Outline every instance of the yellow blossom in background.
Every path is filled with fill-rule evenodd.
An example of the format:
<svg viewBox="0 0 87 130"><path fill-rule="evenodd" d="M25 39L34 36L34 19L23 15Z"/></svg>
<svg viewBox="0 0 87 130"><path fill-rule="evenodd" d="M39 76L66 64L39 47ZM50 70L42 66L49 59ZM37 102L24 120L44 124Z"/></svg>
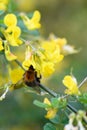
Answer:
<svg viewBox="0 0 87 130"><path fill-rule="evenodd" d="M60 48L61 50L63 46L67 44L67 40L64 38L57 38L56 41Z"/></svg>
<svg viewBox="0 0 87 130"><path fill-rule="evenodd" d="M62 50L63 46L67 44L67 42L66 38L62 38L56 37L53 33L49 35L49 38L52 42L53 41L57 44L59 45L60 51Z"/></svg>
<svg viewBox="0 0 87 130"><path fill-rule="evenodd" d="M17 55L16 57L13 53L12 54L8 45L8 44L4 43L6 44L4 44L5 46L4 50L5 48L5 54L6 58L8 61L12 61L17 59Z"/></svg>
<svg viewBox="0 0 87 130"><path fill-rule="evenodd" d="M60 48L60 50L64 55L73 54L78 52L79 51L75 49L74 46L70 45L67 44L67 40L64 38L57 38L56 41Z"/></svg>
<svg viewBox="0 0 87 130"><path fill-rule="evenodd" d="M0 38L0 50L1 52L4 48L2 44L2 40Z"/></svg>
<svg viewBox="0 0 87 130"><path fill-rule="evenodd" d="M0 10L6 10L9 0L0 0Z"/></svg>
<svg viewBox="0 0 87 130"><path fill-rule="evenodd" d="M62 54L66 55L71 54L78 53L78 50L75 49L74 46L67 44L67 39L65 38L61 38L57 37L53 34L50 34L49 38L50 40L55 42L55 43L59 45L60 51Z"/></svg>
<svg viewBox="0 0 87 130"><path fill-rule="evenodd" d="M55 117L58 110L57 109L52 107L51 103L46 97L44 100L45 105L46 104L50 106L47 108L46 107L47 115L46 113L45 118L50 119L54 118Z"/></svg>
<svg viewBox="0 0 87 130"><path fill-rule="evenodd" d="M15 15L13 14L7 14L4 18L4 24L9 27L12 26L16 26L17 22L17 19Z"/></svg>
<svg viewBox="0 0 87 130"><path fill-rule="evenodd" d="M24 72L24 70L20 68L14 68L16 69L11 69L13 70L9 69L10 78L13 84L15 84L22 79Z"/></svg>
<svg viewBox="0 0 87 130"><path fill-rule="evenodd" d="M17 19L16 15L12 14L7 14L4 18L4 23L7 27L8 28L4 30L3 33L6 39L9 43L11 46L18 46L22 44L23 43L21 39L19 38L21 34L21 30L20 27L17 26Z"/></svg>
<svg viewBox="0 0 87 130"><path fill-rule="evenodd" d="M26 27L30 30L39 29L41 27L40 20L41 16L40 12L36 10L33 15L32 18L28 18L25 14L21 13L20 15Z"/></svg>
<svg viewBox="0 0 87 130"><path fill-rule="evenodd" d="M71 95L75 94L76 95L80 94L77 84L76 78L74 76L66 75L63 80L63 84L68 88L65 90L65 93Z"/></svg>

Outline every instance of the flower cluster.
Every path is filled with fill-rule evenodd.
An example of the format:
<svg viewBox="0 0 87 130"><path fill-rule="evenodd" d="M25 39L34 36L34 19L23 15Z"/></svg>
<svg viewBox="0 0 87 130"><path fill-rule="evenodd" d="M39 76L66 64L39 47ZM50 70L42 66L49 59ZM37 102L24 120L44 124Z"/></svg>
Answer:
<svg viewBox="0 0 87 130"><path fill-rule="evenodd" d="M22 42L19 38L21 34L21 30L20 27L17 26L17 19L15 15L13 14L7 14L4 18L4 23L6 27L6 29L2 28L1 27L1 31L5 38L5 40L0 40L0 48L1 52L3 49L5 51L5 55L7 59L7 60L11 61L17 59L17 58L12 52L11 54L10 47L11 46L20 46L18 45L22 44Z"/></svg>
<svg viewBox="0 0 87 130"><path fill-rule="evenodd" d="M19 38L21 34L21 30L20 27L17 26L17 19L16 15L12 14L7 14L4 18L4 24L5 24L7 28L3 31L3 33L6 39L11 46L20 46L18 45L22 44L22 42Z"/></svg>
<svg viewBox="0 0 87 130"><path fill-rule="evenodd" d="M33 44L35 43L31 44L29 42L29 44L26 49L25 59L23 63L23 67L26 69L28 69L30 66L31 64L37 72L43 76L46 77L50 76L54 71L55 69L55 64L58 63L63 60L64 56L61 52L61 50L60 46L61 42L64 43L67 41L63 39L60 40L60 38L56 41L55 37L54 39L47 39L49 40L40 39L40 44L39 48L37 44L37 48L34 48Z"/></svg>

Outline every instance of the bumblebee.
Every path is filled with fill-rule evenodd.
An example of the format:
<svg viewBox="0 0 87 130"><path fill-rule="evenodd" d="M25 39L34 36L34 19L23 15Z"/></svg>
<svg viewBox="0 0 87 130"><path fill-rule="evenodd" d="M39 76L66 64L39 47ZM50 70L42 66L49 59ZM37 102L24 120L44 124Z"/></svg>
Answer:
<svg viewBox="0 0 87 130"><path fill-rule="evenodd" d="M39 83L40 85L41 74L38 78L36 70L34 69L32 65L31 65L28 70L24 73L23 78L24 83L28 86L30 87L34 87L38 86Z"/></svg>

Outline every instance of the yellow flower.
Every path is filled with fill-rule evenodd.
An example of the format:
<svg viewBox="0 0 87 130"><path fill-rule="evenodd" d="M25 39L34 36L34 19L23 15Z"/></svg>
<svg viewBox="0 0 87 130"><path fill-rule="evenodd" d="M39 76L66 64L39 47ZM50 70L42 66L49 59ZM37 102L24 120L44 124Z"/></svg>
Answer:
<svg viewBox="0 0 87 130"><path fill-rule="evenodd" d="M21 35L21 31L19 27L17 26L11 26L13 27L9 28L3 32L4 35L6 39L9 43L11 46L18 46L22 44L23 43L22 40L19 39L20 35ZM11 34L10 35L10 33L11 33Z"/></svg>
<svg viewBox="0 0 87 130"><path fill-rule="evenodd" d="M8 0L0 0L0 10L6 10L8 2Z"/></svg>
<svg viewBox="0 0 87 130"><path fill-rule="evenodd" d="M28 45L25 52L25 59L22 64L23 68L24 67L27 71L32 63L32 54L31 49Z"/></svg>
<svg viewBox="0 0 87 130"><path fill-rule="evenodd" d="M4 48L2 44L2 40L0 38L0 50L1 52Z"/></svg>
<svg viewBox="0 0 87 130"><path fill-rule="evenodd" d="M77 84L76 78L73 76L68 75L64 77L63 82L63 83L67 88L65 91L65 93L70 95L77 94L77 95L80 94Z"/></svg>
<svg viewBox="0 0 87 130"><path fill-rule="evenodd" d="M10 77L13 84L15 84L22 79L24 73L23 69L19 68L16 68L12 70L10 68L9 71Z"/></svg>
<svg viewBox="0 0 87 130"><path fill-rule="evenodd" d="M54 63L58 63L58 62L62 61L62 60L64 56L61 54L60 53L60 49L58 44L56 44L55 40L50 40L48 41L43 41L42 43L42 47L45 51L45 54L48 60Z"/></svg>
<svg viewBox="0 0 87 130"><path fill-rule="evenodd" d="M9 46L6 44L4 44L5 48L4 47L5 51L5 55L7 60L10 61L16 60L18 58L12 53L11 52Z"/></svg>
<svg viewBox="0 0 87 130"><path fill-rule="evenodd" d="M41 17L40 12L36 10L33 15L31 19L26 16L25 14L21 14L21 18L22 18L25 25L29 30L39 29L41 26L41 24L39 22Z"/></svg>
<svg viewBox="0 0 87 130"><path fill-rule="evenodd" d="M17 20L16 15L12 14L7 14L4 18L4 24L9 27L10 26L16 26L17 22Z"/></svg>
<svg viewBox="0 0 87 130"><path fill-rule="evenodd" d="M37 56L39 55L35 52L32 52L31 48L29 48L29 45L26 49L25 55L25 59L22 64L25 69L28 70L31 64L33 67L37 72L38 74L40 72L41 68L41 61L40 56Z"/></svg>
<svg viewBox="0 0 87 130"><path fill-rule="evenodd" d="M41 73L44 77L48 77L49 76L53 73L55 69L54 68L54 64L51 62L42 62L42 66Z"/></svg>
<svg viewBox="0 0 87 130"><path fill-rule="evenodd" d="M57 110L58 109L50 109L49 111L48 109L46 116L45 114L45 118L50 119L54 118L56 116Z"/></svg>
<svg viewBox="0 0 87 130"><path fill-rule="evenodd" d="M57 109L52 107L51 103L46 97L44 100L45 105L46 104L50 106L47 108L46 107L47 113L45 116L45 118L51 119L55 117L58 110Z"/></svg>
<svg viewBox="0 0 87 130"><path fill-rule="evenodd" d="M7 29L3 30L3 33L6 39L9 43L11 46L18 46L23 43L21 39L19 39L19 38L21 34L21 30L17 25L16 27L17 23L17 20L16 15L12 14L7 14L4 18L4 23L7 27Z"/></svg>

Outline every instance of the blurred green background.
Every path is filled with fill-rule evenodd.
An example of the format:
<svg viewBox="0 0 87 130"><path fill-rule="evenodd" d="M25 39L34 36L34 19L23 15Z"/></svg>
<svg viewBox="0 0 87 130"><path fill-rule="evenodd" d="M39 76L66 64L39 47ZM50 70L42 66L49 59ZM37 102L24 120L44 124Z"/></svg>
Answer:
<svg viewBox="0 0 87 130"><path fill-rule="evenodd" d="M24 11L28 12L29 11L33 11L37 9L41 12L42 16L41 21L42 25L41 34L46 37L48 37L50 33L54 33L56 36L61 37L65 37L68 41L69 44L74 45L77 49L81 48L81 51L77 54L70 55L66 57L65 57L64 61L59 65L61 66L57 66L58 69L53 76L48 79L46 79L42 82L54 90L56 89L61 94L64 89L62 82L61 82L64 76L65 75L70 73L72 67L73 69L73 73L76 77L79 84L87 75L87 25L87 0L16 0L19 6L18 6L20 11ZM39 99L43 100L43 98L38 95L32 94L22 90L16 90L16 91L9 93L5 100L3 100L0 104L0 130L42 130L43 125L48 121L44 118L45 112L45 111L33 105L33 100L35 99ZM85 87L84 86L83 91L85 91ZM61 85L63 89L60 89Z"/></svg>

